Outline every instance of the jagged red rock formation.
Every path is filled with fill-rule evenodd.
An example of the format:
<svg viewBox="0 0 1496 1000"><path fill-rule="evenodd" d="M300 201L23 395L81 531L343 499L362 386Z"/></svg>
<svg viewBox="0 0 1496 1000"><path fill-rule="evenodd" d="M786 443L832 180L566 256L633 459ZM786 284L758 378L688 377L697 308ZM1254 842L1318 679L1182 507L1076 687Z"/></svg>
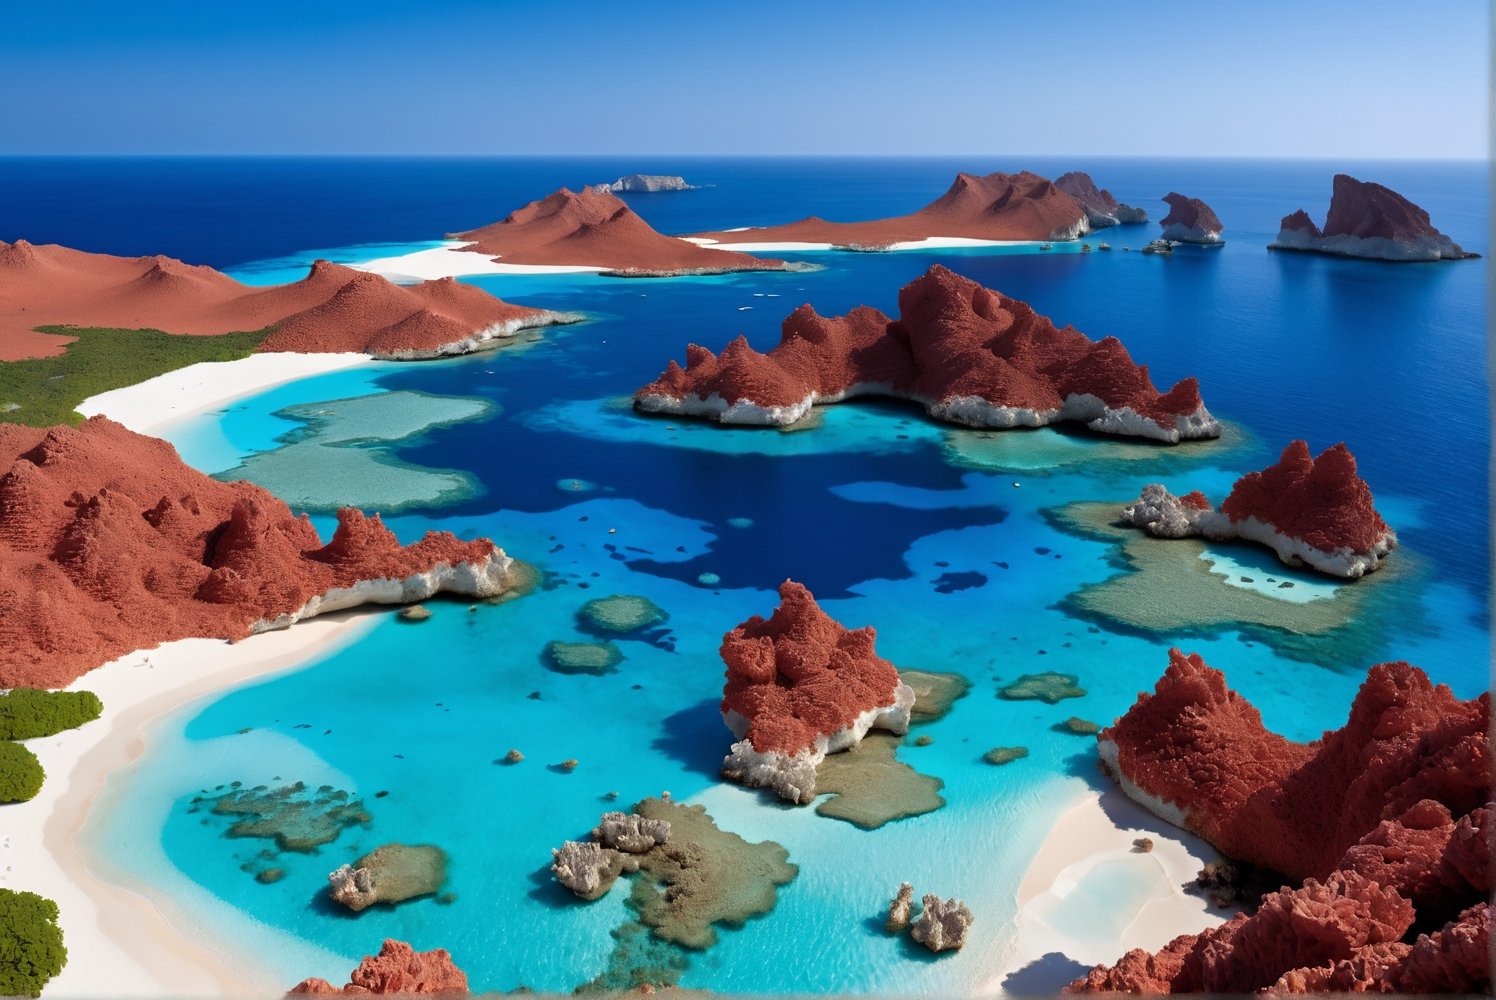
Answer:
<svg viewBox="0 0 1496 1000"><path fill-rule="evenodd" d="M408 943L392 939L386 939L378 955L365 957L351 974L349 983L339 988L320 978L306 979L290 990L290 994L443 994L466 995L469 990L466 974L455 965L446 948L417 953Z"/></svg>
<svg viewBox="0 0 1496 1000"><path fill-rule="evenodd" d="M878 248L901 242L923 240L935 236L1001 241L1028 241L1076 238L1089 230L1086 209L1079 200L1037 174L1026 171L1014 174L994 173L984 176L959 173L946 193L923 208L909 215L861 222L830 222L815 216L782 225L696 234L724 245L739 243L811 243L860 248Z"/></svg>
<svg viewBox="0 0 1496 1000"><path fill-rule="evenodd" d="M727 668L721 712L737 740L724 765L724 775L748 785L774 788L783 798L804 803L814 799L815 767L829 753L854 747L873 726L906 733L914 700L914 691L900 680L895 666L875 654L876 631L870 626L850 631L821 610L808 588L788 580L779 587L781 603L769 619L755 615L726 634L719 650Z"/></svg>
<svg viewBox="0 0 1496 1000"><path fill-rule="evenodd" d="M613 193L589 187L577 192L563 188L545 198L525 205L499 222L451 236L470 243L462 249L514 264L590 266L626 274L642 276L786 269L786 262L706 247L657 232Z"/></svg>
<svg viewBox="0 0 1496 1000"><path fill-rule="evenodd" d="M234 639L320 613L360 604L417 601L443 589L473 596L493 596L510 586L510 559L488 539L461 541L448 532L433 532L404 547L378 519L348 508L338 513L339 527L325 546L306 517L294 517L284 503L252 483L221 483L186 466L170 445L96 416L78 427L33 428L0 423L0 534L0 687L62 687L96 666L138 649L189 636Z"/></svg>
<svg viewBox="0 0 1496 1000"><path fill-rule="evenodd" d="M814 405L865 395L893 396L921 402L933 417L979 427L1037 426L1064 420L1083 422L1095 430L1169 441L1219 435L1219 426L1202 404L1195 379L1188 377L1163 394L1153 386L1146 367L1135 364L1120 341L1110 337L1095 342L1071 327L1059 328L1028 305L936 265L900 291L898 321L864 305L841 317L823 317L807 304L784 320L780 344L765 355L753 350L742 337L734 341L718 356L694 344L688 347L685 369L672 362L659 378L635 393L635 405L643 411L709 416L723 423L785 425L800 419Z"/></svg>
<svg viewBox="0 0 1496 1000"><path fill-rule="evenodd" d="M207 335L275 328L259 347L260 351L365 352L386 358L425 357L473 349L480 341L526 328L574 320L575 316L505 303L480 289L447 278L409 286L396 285L382 277L319 260L301 281L259 288L247 286L214 269L161 256L128 258L18 241L0 246L0 361L58 355L73 338L36 332L36 327L56 325L162 330L181 335Z"/></svg>
<svg viewBox="0 0 1496 1000"><path fill-rule="evenodd" d="M1085 209L1090 227L1092 230L1123 224L1147 223L1146 212L1141 209L1119 203L1109 190L1099 189L1088 173L1072 170L1053 181L1055 187L1077 199Z"/></svg>
<svg viewBox="0 0 1496 1000"><path fill-rule="evenodd" d="M1332 199L1324 228L1317 226L1302 208L1283 218L1278 237L1268 245L1270 249L1301 250L1333 255L1403 262L1471 258L1480 256L1466 251L1432 225L1428 212L1387 187L1339 173L1333 177Z"/></svg>
<svg viewBox="0 0 1496 1000"><path fill-rule="evenodd" d="M1202 535L1213 540L1245 539L1269 546L1288 565L1308 565L1327 574L1355 578L1378 568L1397 543L1396 535L1376 510L1370 487L1359 475L1355 459L1343 442L1326 449L1316 460L1303 440L1294 440L1284 449L1277 464L1239 478L1217 512L1199 490L1176 498L1161 484L1148 484L1139 500L1123 510L1123 519L1157 537L1176 538Z"/></svg>
<svg viewBox="0 0 1496 1000"><path fill-rule="evenodd" d="M1223 225L1212 209L1202 200L1171 192L1162 198L1170 207L1170 211L1160 223L1163 239L1182 242L1208 244L1220 243Z"/></svg>
<svg viewBox="0 0 1496 1000"><path fill-rule="evenodd" d="M1155 955L1136 949L1112 967L1100 966L1070 986L1072 991L1209 992L1363 990L1403 992L1485 992L1489 987L1492 797L1489 693L1465 702L1405 662L1373 666L1354 702L1346 725L1308 744L1294 743L1264 729L1259 713L1198 657L1170 651L1171 664L1152 695L1143 694L1129 712L1098 736L1102 759L1129 795L1161 816L1202 836L1228 856L1280 872L1298 885L1264 896L1258 909L1198 935L1180 936Z"/></svg>

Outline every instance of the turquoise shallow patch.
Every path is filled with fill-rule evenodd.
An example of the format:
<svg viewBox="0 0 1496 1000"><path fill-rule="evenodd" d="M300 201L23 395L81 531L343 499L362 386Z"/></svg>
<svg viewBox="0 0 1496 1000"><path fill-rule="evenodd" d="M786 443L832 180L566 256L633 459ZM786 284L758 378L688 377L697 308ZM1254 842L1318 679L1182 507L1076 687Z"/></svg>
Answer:
<svg viewBox="0 0 1496 1000"><path fill-rule="evenodd" d="M439 396L416 392L397 391L347 399L295 405L277 412L276 416L302 423L302 429L287 434L281 447L249 456L239 465L220 473L220 479L246 479L265 488L298 510L326 511L349 505L388 513L414 507L438 507L478 496L482 489L470 474L458 471L423 468L399 460L396 448L435 428L476 420L497 413L497 406L482 399Z"/></svg>

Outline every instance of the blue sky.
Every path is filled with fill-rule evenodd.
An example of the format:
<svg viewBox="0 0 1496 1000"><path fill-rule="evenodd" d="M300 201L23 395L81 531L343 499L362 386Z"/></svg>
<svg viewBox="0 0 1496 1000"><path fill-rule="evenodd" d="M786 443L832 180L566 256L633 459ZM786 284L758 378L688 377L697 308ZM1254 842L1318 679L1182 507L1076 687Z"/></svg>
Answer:
<svg viewBox="0 0 1496 1000"><path fill-rule="evenodd" d="M1082 153L1128 155L1486 157L1489 11L1483 0L1250 0L1074 0L1070 2L770 0L589 2L320 0L243 2L47 0L7 5L0 30L5 96L0 102L0 153L464 153L485 154L686 153L717 154Z"/></svg>

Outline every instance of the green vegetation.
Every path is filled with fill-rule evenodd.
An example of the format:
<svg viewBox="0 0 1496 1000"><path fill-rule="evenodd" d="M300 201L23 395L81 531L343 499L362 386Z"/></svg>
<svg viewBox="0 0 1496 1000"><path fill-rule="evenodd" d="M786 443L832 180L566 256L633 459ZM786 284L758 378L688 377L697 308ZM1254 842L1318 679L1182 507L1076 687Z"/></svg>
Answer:
<svg viewBox="0 0 1496 1000"><path fill-rule="evenodd" d="M61 931L57 923L58 909L54 902L33 893L0 889L0 996L39 996L44 985L64 967L67 955Z"/></svg>
<svg viewBox="0 0 1496 1000"><path fill-rule="evenodd" d="M21 740L48 737L97 719L102 711L102 703L96 695L89 691L69 692L60 691L54 692L29 688L18 688L0 697L0 739Z"/></svg>
<svg viewBox="0 0 1496 1000"><path fill-rule="evenodd" d="M251 355L270 330L207 336L172 335L158 330L133 330L55 326L37 327L40 332L78 338L56 357L0 362L0 419L35 426L81 423L81 417L74 409L87 397L132 384L199 362L236 360Z"/></svg>
<svg viewBox="0 0 1496 1000"><path fill-rule="evenodd" d="M17 742L0 741L0 803L10 803L27 801L35 797L43 785L45 773L40 762L32 752Z"/></svg>

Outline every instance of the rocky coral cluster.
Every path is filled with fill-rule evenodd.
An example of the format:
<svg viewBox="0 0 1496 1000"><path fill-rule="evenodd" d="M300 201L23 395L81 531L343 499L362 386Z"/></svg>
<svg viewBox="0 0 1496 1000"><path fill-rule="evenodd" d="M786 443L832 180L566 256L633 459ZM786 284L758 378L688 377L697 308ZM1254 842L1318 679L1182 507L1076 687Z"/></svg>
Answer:
<svg viewBox="0 0 1496 1000"><path fill-rule="evenodd" d="M1492 760L1485 733L1490 719L1490 695L1464 702L1405 662L1376 665L1369 671L1344 727L1308 744L1294 743L1264 729L1259 713L1198 657L1171 651L1169 668L1154 690L1099 736L1100 757L1128 795L1165 819L1201 835L1228 856L1280 873L1294 884L1264 896L1256 909L1212 930L1177 938L1159 953L1129 952L1116 966L1096 968L1071 990L1149 992L1312 992L1347 989L1404 992L1484 992L1489 988L1492 798Z"/></svg>
<svg viewBox="0 0 1496 1000"><path fill-rule="evenodd" d="M690 344L684 369L672 360L662 376L635 392L634 403L640 411L709 417L723 423L782 427L802 419L812 406L862 396L888 396L920 402L933 417L958 424L988 428L1031 427L1073 421L1099 432L1177 443L1184 439L1218 437L1221 428L1203 405L1195 379L1187 377L1162 394L1117 338L1094 341L1072 327L1059 328L1024 302L986 288L937 264L900 290L897 321L866 305L840 317L824 317L805 304L783 321L780 343L767 354L756 352L741 336L718 354Z"/></svg>
<svg viewBox="0 0 1496 1000"><path fill-rule="evenodd" d="M443 994L462 996L468 994L468 983L465 973L455 965L449 952L443 948L419 953L408 943L388 938L377 955L365 957L351 974L349 983L340 988L319 977L304 980L289 991L292 995L307 994L380 994L390 995Z"/></svg>
<svg viewBox="0 0 1496 1000"><path fill-rule="evenodd" d="M1324 228L1319 227L1302 208L1283 218L1277 238L1268 245L1270 249L1307 251L1331 255L1401 262L1449 260L1479 257L1476 253L1468 252L1432 225L1429 213L1388 187L1337 173L1332 181L1332 197Z"/></svg>
<svg viewBox="0 0 1496 1000"><path fill-rule="evenodd" d="M669 842L671 830L669 820L647 818L636 814L613 811L604 814L592 832L592 841L568 841L553 851L552 872L558 882L582 899L593 900L603 896L621 874L636 872L639 867L639 856Z"/></svg>
<svg viewBox="0 0 1496 1000"><path fill-rule="evenodd" d="M1122 520L1158 538L1204 537L1214 541L1238 539L1257 542L1271 548L1285 564L1296 566L1306 565L1329 575L1354 579L1379 568L1397 543L1396 536L1376 510L1370 488L1358 473L1355 459L1343 443L1328 448L1314 459L1305 441L1295 440L1286 447L1276 465L1240 477L1218 511L1199 490L1176 497L1160 484L1147 484L1138 500L1122 510Z"/></svg>
<svg viewBox="0 0 1496 1000"><path fill-rule="evenodd" d="M431 845L409 845L394 843L381 846L351 864L344 864L328 875L330 899L356 913L376 904L391 905L434 894L439 891L446 878L447 856L441 848Z"/></svg>
<svg viewBox="0 0 1496 1000"><path fill-rule="evenodd" d="M964 945L973 917L968 907L957 898L944 899L934 894L924 894L917 914L913 906L913 885L904 881L889 906L885 927L890 934L899 934L907 929L913 939L934 952L959 949Z"/></svg>
<svg viewBox="0 0 1496 1000"><path fill-rule="evenodd" d="M130 431L99 416L78 427L31 428L0 423L0 538L0 687L61 687L108 660L167 641L195 636L237 639L313 616L369 603L409 603L446 591L473 597L493 597L511 587L511 560L488 539L461 541L448 532L433 532L404 547L379 518L344 508L332 539L324 546L308 518L293 516L285 503L251 483L221 483L186 466L169 443Z"/></svg>
<svg viewBox="0 0 1496 1000"><path fill-rule="evenodd" d="M755 615L725 635L720 650L727 669L721 709L724 721L737 739L723 763L723 776L749 786L770 788L787 801L807 804L816 797L816 767L827 755L855 746L875 726L900 735L907 732L915 699L913 690L901 681L895 666L875 654L876 631L870 626L850 631L821 610L810 591L802 585L788 580L779 589L781 604L768 620Z"/></svg>

